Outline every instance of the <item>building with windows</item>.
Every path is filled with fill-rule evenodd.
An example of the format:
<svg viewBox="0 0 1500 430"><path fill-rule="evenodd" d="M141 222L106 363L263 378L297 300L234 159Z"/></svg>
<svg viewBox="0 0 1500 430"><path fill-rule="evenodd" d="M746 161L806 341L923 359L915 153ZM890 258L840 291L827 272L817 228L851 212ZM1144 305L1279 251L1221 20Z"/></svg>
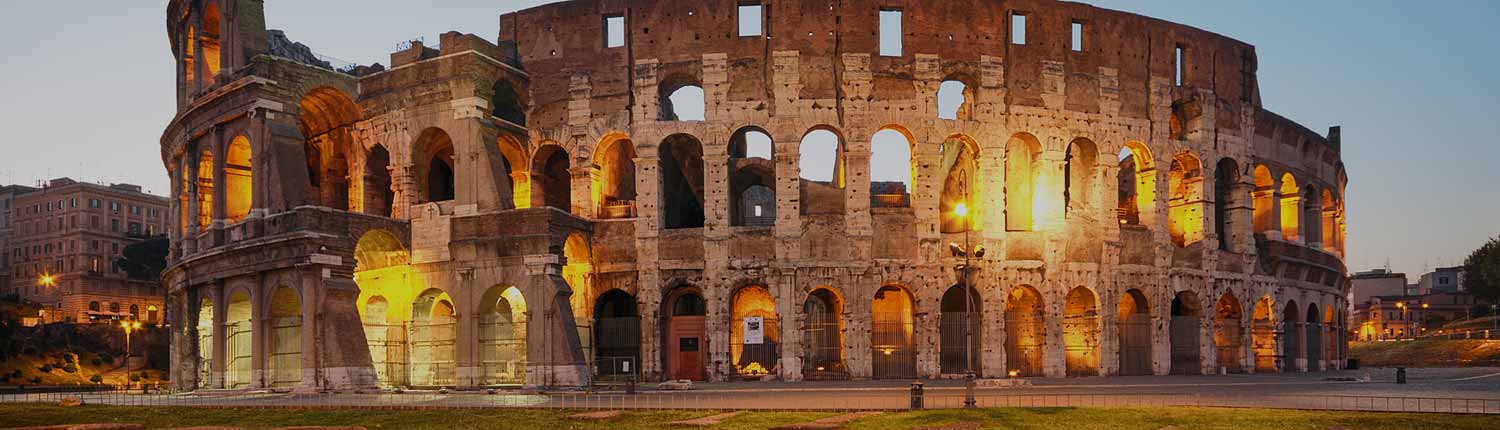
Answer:
<svg viewBox="0 0 1500 430"><path fill-rule="evenodd" d="M143 193L139 186L126 184L99 185L60 178L49 181L45 186L15 195L6 214L8 236L5 251L9 262L7 290L25 300L43 305L42 320L48 322L66 321L81 322L132 319L150 323L160 322L165 311L164 290L156 279L130 279L117 263L125 247L153 236L163 235L169 222L168 200L164 197Z"/></svg>
<svg viewBox="0 0 1500 430"><path fill-rule="evenodd" d="M1403 273L1395 273L1385 269L1377 269L1368 271L1355 273L1350 278L1350 290L1349 303L1354 304L1368 303L1372 298L1379 296L1399 296L1408 295L1408 289L1407 276Z"/></svg>
<svg viewBox="0 0 1500 430"><path fill-rule="evenodd" d="M1416 285L1420 294L1447 293L1461 293L1466 291L1463 285L1463 266L1453 267L1439 268L1424 274L1420 277Z"/></svg>
<svg viewBox="0 0 1500 430"><path fill-rule="evenodd" d="M177 67L177 114L165 127L159 148L172 181L172 258L166 273L173 325L173 382L178 388L325 389L392 387L580 386L629 373L647 380L828 379L1121 375L1315 371L1343 365L1349 288L1344 259L1346 175L1338 126L1318 133L1262 107L1254 46L1196 28L1079 3L1031 0L948 2L745 2L573 0L502 14L497 37L445 32L435 46L420 40L402 44L385 65L340 65L266 27L265 2L249 0L170 0L165 25Z"/></svg>
<svg viewBox="0 0 1500 430"><path fill-rule="evenodd" d="M14 272L12 266L15 259L11 254L12 229L11 220L13 216L12 205L16 197L36 190L35 188L18 185L5 185L0 187L0 250L6 250L0 253L0 296L4 296L19 293L12 290L11 283Z"/></svg>

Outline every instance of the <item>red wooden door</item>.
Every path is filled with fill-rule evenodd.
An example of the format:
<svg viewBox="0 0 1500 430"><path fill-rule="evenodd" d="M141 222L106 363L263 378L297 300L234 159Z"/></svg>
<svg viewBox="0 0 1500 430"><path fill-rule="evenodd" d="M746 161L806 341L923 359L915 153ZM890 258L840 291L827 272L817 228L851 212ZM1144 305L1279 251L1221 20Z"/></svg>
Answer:
<svg viewBox="0 0 1500 430"><path fill-rule="evenodd" d="M675 316L670 318L668 340L669 344L668 371L671 379L685 379L697 381L705 380L704 358L707 346L705 341L704 316Z"/></svg>

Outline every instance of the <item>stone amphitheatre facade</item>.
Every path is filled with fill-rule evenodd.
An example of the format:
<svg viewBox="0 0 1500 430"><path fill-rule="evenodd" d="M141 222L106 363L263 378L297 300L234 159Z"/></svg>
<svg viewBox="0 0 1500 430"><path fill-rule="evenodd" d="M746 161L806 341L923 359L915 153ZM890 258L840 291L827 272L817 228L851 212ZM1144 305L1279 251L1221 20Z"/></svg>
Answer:
<svg viewBox="0 0 1500 430"><path fill-rule="evenodd" d="M414 40L390 55L389 65L339 67L266 26L262 0L171 0L166 22L178 78L178 111L161 136L161 155L173 183L173 248L168 271L174 384L181 388L365 389L383 387L577 386L633 374L644 380L829 379L980 377L1311 371L1342 366L1345 339L1344 172L1337 126L1323 136L1261 107L1253 46L1192 27L1082 4L1039 0L850 0L838 1L572 0L499 15L499 36L444 33L437 48ZM683 90L701 90L703 119L684 119L698 107L683 105Z"/></svg>

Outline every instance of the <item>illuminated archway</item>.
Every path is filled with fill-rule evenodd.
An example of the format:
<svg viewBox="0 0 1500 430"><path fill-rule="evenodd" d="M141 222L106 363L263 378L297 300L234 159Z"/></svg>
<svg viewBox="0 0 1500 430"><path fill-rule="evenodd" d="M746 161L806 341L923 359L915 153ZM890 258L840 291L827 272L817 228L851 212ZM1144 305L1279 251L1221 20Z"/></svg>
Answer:
<svg viewBox="0 0 1500 430"><path fill-rule="evenodd" d="M214 85L221 68L221 36L222 32L220 11L217 3L208 3L204 9L202 24L203 29L198 40L201 47L202 58L206 74L203 80L205 87Z"/></svg>
<svg viewBox="0 0 1500 430"><path fill-rule="evenodd" d="M735 292L732 302L730 336L731 362L738 376L753 377L779 373L781 336L778 315L775 308L775 301L766 287L759 285L748 285Z"/></svg>
<svg viewBox="0 0 1500 430"><path fill-rule="evenodd" d="M1252 179L1255 187L1252 194L1253 216L1253 228L1256 233L1262 233L1275 230L1275 224L1278 220L1275 215L1276 197L1277 190L1274 179L1269 170L1266 166L1257 164L1253 170Z"/></svg>
<svg viewBox="0 0 1500 430"><path fill-rule="evenodd" d="M419 177L422 182L422 202L437 202L453 200L456 194L454 145L449 135L443 130L436 128L429 128L420 133L413 148Z"/></svg>
<svg viewBox="0 0 1500 430"><path fill-rule="evenodd" d="M214 217L213 210L213 198L215 185L214 180L213 153L205 149L200 155L197 168L198 194L198 212L199 216L198 223L201 232L206 231L211 225Z"/></svg>
<svg viewBox="0 0 1500 430"><path fill-rule="evenodd" d="M298 117L300 130L304 139L303 146L308 168L311 202L334 209L345 210L350 207L349 162L347 155L354 150L355 144L352 132L353 126L362 117L359 108L350 97L340 90L328 87L319 87L308 92L299 102L301 112Z"/></svg>
<svg viewBox="0 0 1500 430"><path fill-rule="evenodd" d="M226 220L231 223L239 222L247 217L251 209L252 204L253 170L251 145L248 138L244 136L236 136L228 146L224 169L225 189Z"/></svg>
<svg viewBox="0 0 1500 430"><path fill-rule="evenodd" d="M404 373L405 367L404 359L405 355L403 327L399 320L395 325L389 321L390 305L386 298L376 295L365 300L361 309L361 321L371 356L371 361L379 384L383 387L392 387L401 382L393 380L396 376Z"/></svg>
<svg viewBox="0 0 1500 430"><path fill-rule="evenodd" d="M246 388L251 386L252 378L252 347L253 341L251 320L252 308L251 298L247 290L240 288L230 293L226 306L224 322L225 344L225 359L224 388L231 389Z"/></svg>
<svg viewBox="0 0 1500 430"><path fill-rule="evenodd" d="M285 285L276 288L270 296L269 309L269 363L270 385L274 387L283 387L296 386L301 382L302 366L302 335L301 301L296 290Z"/></svg>
<svg viewBox="0 0 1500 430"><path fill-rule="evenodd" d="M915 306L909 292L902 287L890 285L882 287L876 291L871 307L872 326L871 335L872 376L876 379L904 379L916 377L914 344Z"/></svg>
<svg viewBox="0 0 1500 430"><path fill-rule="evenodd" d="M1013 372L1022 377L1042 376L1044 371L1044 349L1046 336L1044 300L1037 290L1027 285L1021 285L1011 289L1005 308L1006 350L1007 372Z"/></svg>
<svg viewBox="0 0 1500 430"><path fill-rule="evenodd" d="M1098 153L1097 147L1091 140L1084 138L1076 138L1069 144L1064 165L1064 193L1063 193L1065 213L1069 218L1082 216L1089 220L1093 218L1096 198L1094 191L1095 175Z"/></svg>
<svg viewBox="0 0 1500 430"><path fill-rule="evenodd" d="M1317 303L1309 303L1305 315L1306 323L1305 330L1306 346L1303 351L1306 362L1306 371L1316 371L1322 369L1322 356L1324 352L1324 328L1322 314Z"/></svg>
<svg viewBox="0 0 1500 430"><path fill-rule="evenodd" d="M1215 167L1214 200L1215 235L1218 240L1218 249L1226 251L1232 250L1233 237L1238 230L1234 225L1234 221L1228 210L1233 207L1243 207L1241 201L1242 196L1237 194L1233 189L1240 181L1239 167L1237 162L1229 158L1222 158Z"/></svg>
<svg viewBox="0 0 1500 430"><path fill-rule="evenodd" d="M1277 348L1277 324L1274 318L1274 300L1269 296L1264 296L1257 300L1253 309L1252 320L1252 349L1254 353L1254 365L1256 371L1273 372L1279 370Z"/></svg>
<svg viewBox="0 0 1500 430"><path fill-rule="evenodd" d="M411 321L408 331L409 352L408 375L410 385L420 387L450 386L454 384L455 374L455 341L456 311L452 300L447 293L437 289L428 289L416 298L411 307Z"/></svg>
<svg viewBox="0 0 1500 430"><path fill-rule="evenodd" d="M603 376L612 375L629 375L638 374L640 368L641 322L636 299L631 294L619 289L611 289L600 296L594 308L594 357L596 374Z"/></svg>
<svg viewBox="0 0 1500 430"><path fill-rule="evenodd" d="M799 192L800 214L843 214L845 205L844 193L846 185L843 137L830 127L820 126L812 129L803 136L799 146Z"/></svg>
<svg viewBox="0 0 1500 430"><path fill-rule="evenodd" d="M1300 189L1294 176L1290 173L1282 175L1280 191L1280 200L1281 208L1280 219L1283 238L1288 241L1299 241L1299 234L1300 200Z"/></svg>
<svg viewBox="0 0 1500 430"><path fill-rule="evenodd" d="M618 134L612 134L601 143L595 157L595 162L598 172L594 185L598 207L597 217L601 219L633 218L636 214L636 173L634 144L625 136Z"/></svg>
<svg viewBox="0 0 1500 430"><path fill-rule="evenodd" d="M979 358L983 338L982 325L982 302L977 292L961 284L952 286L944 293L940 306L940 372L946 374L964 374L971 370L977 373L981 368Z"/></svg>
<svg viewBox="0 0 1500 430"><path fill-rule="evenodd" d="M1182 291L1175 295L1171 304L1170 316L1171 366L1170 370L1172 374L1202 374L1200 347L1200 323L1202 316L1202 306L1196 293L1191 291Z"/></svg>
<svg viewBox="0 0 1500 430"><path fill-rule="evenodd" d="M197 388L213 388L213 377L214 345L213 341L214 325L214 306L212 298L204 297L199 303L197 320L196 324L198 360Z"/></svg>
<svg viewBox="0 0 1500 430"><path fill-rule="evenodd" d="M803 316L802 339L804 351L803 374L805 379L818 379L847 377L843 357L843 325L842 321L843 307L841 298L830 288L819 288L810 293L803 305Z"/></svg>
<svg viewBox="0 0 1500 430"><path fill-rule="evenodd" d="M1214 330L1214 342L1216 350L1217 367L1225 369L1230 372L1238 373L1243 370L1242 363L1243 352L1242 341L1242 315L1240 303L1231 292L1225 292L1216 303L1215 307Z"/></svg>
<svg viewBox="0 0 1500 430"><path fill-rule="evenodd" d="M527 357L526 334L527 307L521 291L515 286L494 286L486 290L475 311L478 318L478 348L480 353L481 385L522 384L525 379Z"/></svg>
<svg viewBox="0 0 1500 430"><path fill-rule="evenodd" d="M958 233L967 230L977 230L977 224L973 220L982 218L980 212L982 205L976 204L975 200L982 192L977 176L979 165L977 143L967 136L955 134L944 141L941 148L942 156L941 172L947 172L939 202L941 233ZM961 216L954 210L960 202L964 204L969 213L965 216Z"/></svg>
<svg viewBox="0 0 1500 430"><path fill-rule="evenodd" d="M1284 307L1282 323L1282 330L1284 337L1282 355L1286 361L1283 367L1288 371L1303 371L1305 367L1304 346L1305 338L1302 333L1304 324L1301 317L1302 312L1294 300L1289 300Z"/></svg>
<svg viewBox="0 0 1500 430"><path fill-rule="evenodd" d="M1323 319L1324 345L1324 351L1321 352L1323 359L1329 362L1328 367L1334 366L1333 362L1340 359L1339 354L1339 345L1343 344L1345 339L1342 321L1339 321L1334 310L1335 308L1333 304L1324 305Z"/></svg>
<svg viewBox="0 0 1500 430"><path fill-rule="evenodd" d="M674 134L664 139L659 146L659 170L661 177L661 206L663 225L664 229L691 228L701 228L704 224L704 172L701 143L694 137L684 134Z"/></svg>
<svg viewBox="0 0 1500 430"><path fill-rule="evenodd" d="M1203 176L1201 163L1197 157L1190 152L1184 151L1176 156L1172 161L1169 173L1169 230L1172 242L1180 248L1200 241L1203 237L1204 218L1203 209Z"/></svg>
<svg viewBox="0 0 1500 430"><path fill-rule="evenodd" d="M1331 192L1327 189L1322 189L1319 210L1321 226L1320 225L1321 246L1326 252L1333 253L1337 253L1336 240L1336 231L1337 227L1335 223L1336 210L1335 201Z"/></svg>
<svg viewBox="0 0 1500 430"><path fill-rule="evenodd" d="M537 151L533 158L535 164L532 169L538 187L541 192L543 205L555 208L567 212L572 212L572 175L570 171L569 154L560 146L553 144L544 146Z"/></svg>
<svg viewBox="0 0 1500 430"><path fill-rule="evenodd" d="M1098 302L1096 295L1090 288L1080 286L1071 290L1066 298L1063 319L1063 338L1065 349L1066 376L1098 376L1100 361L1099 347L1101 334Z"/></svg>
<svg viewBox="0 0 1500 430"><path fill-rule="evenodd" d="M497 142L501 156L500 160L503 173L509 177L512 195L512 205L517 209L532 208L532 184L530 166L525 150L517 139L507 133L502 133Z"/></svg>
<svg viewBox="0 0 1500 430"><path fill-rule="evenodd" d="M1123 225L1142 225L1142 214L1150 214L1145 208L1152 208L1155 200L1155 168L1151 153L1145 145L1139 142L1132 141L1127 143L1121 150L1119 157L1119 171L1117 177L1117 212L1119 223Z"/></svg>
<svg viewBox="0 0 1500 430"><path fill-rule="evenodd" d="M1128 289L1121 297L1117 307L1117 321L1119 333L1119 375L1127 376L1149 375L1153 373L1152 358L1152 324L1149 304L1144 294L1139 289Z"/></svg>
<svg viewBox="0 0 1500 430"><path fill-rule="evenodd" d="M1029 133L1020 133L1010 138L1006 146L1005 163L1005 221L1007 231L1029 231L1035 229L1035 220L1046 212L1042 205L1037 204L1039 200L1036 191L1040 169L1040 161L1041 143Z"/></svg>
<svg viewBox="0 0 1500 430"><path fill-rule="evenodd" d="M729 145L730 221L732 226L745 226L766 227L774 225L776 214L776 187L775 170L773 162L774 146L768 133L759 127L748 126L739 130L731 137Z"/></svg>

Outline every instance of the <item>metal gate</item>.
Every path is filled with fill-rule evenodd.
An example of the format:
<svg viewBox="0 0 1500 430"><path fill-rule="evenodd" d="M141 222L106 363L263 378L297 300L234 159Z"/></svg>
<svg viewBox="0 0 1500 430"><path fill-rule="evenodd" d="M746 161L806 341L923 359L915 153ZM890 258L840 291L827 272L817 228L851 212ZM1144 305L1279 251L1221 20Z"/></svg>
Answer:
<svg viewBox="0 0 1500 430"><path fill-rule="evenodd" d="M1322 341L1322 337L1323 324L1317 323L1310 323L1306 324L1307 344L1305 352L1307 363L1307 369L1310 371L1321 370L1320 365L1320 354L1323 350Z"/></svg>
<svg viewBox="0 0 1500 430"><path fill-rule="evenodd" d="M622 317L598 318L594 330L596 334L594 339L595 343L594 370L596 376L607 379L639 374L640 370L640 320L638 316Z"/></svg>
<svg viewBox="0 0 1500 430"><path fill-rule="evenodd" d="M1149 375L1153 374L1152 363L1152 339L1150 315L1142 313L1129 314L1120 324L1120 375L1124 376L1141 375Z"/></svg>
<svg viewBox="0 0 1500 430"><path fill-rule="evenodd" d="M1099 358L1097 345L1098 333L1098 317L1095 313L1079 315L1064 316L1065 362L1066 376L1097 376L1099 367Z"/></svg>
<svg viewBox="0 0 1500 430"><path fill-rule="evenodd" d="M423 323L413 322L409 328L408 381L409 385L419 387L432 387L453 385L455 377L454 356L454 336L455 322Z"/></svg>
<svg viewBox="0 0 1500 430"><path fill-rule="evenodd" d="M1237 319L1232 320L1219 320L1215 340L1217 366L1225 369L1229 372L1237 373L1242 372L1242 331Z"/></svg>
<svg viewBox="0 0 1500 430"><path fill-rule="evenodd" d="M380 324L364 323L364 328L370 352L372 364L379 384L384 387L395 387L407 384L407 365L405 358L407 354L405 336L407 331L405 326L401 324Z"/></svg>
<svg viewBox="0 0 1500 430"><path fill-rule="evenodd" d="M803 371L804 379L814 380L821 379L837 379L845 376L841 358L842 353L838 323L836 319L829 319L827 315L809 315L809 319L802 328L802 336L805 358L803 362Z"/></svg>
<svg viewBox="0 0 1500 430"><path fill-rule="evenodd" d="M942 312L940 326L940 369L943 374L961 374L969 371L969 351L973 350L974 371L978 372L979 354L982 337L981 324L982 313L951 312ZM973 332L966 347L965 339L967 336L966 327Z"/></svg>
<svg viewBox="0 0 1500 430"><path fill-rule="evenodd" d="M1021 377L1043 376L1043 353L1042 349L1045 338L1042 315L1038 312L1021 311L1019 312L1007 312L1006 319L1006 344L1007 372L1016 371Z"/></svg>
<svg viewBox="0 0 1500 430"><path fill-rule="evenodd" d="M480 319L478 340L480 352L481 380L482 385L519 384L524 383L526 366L525 322L512 322L495 314L485 314Z"/></svg>
<svg viewBox="0 0 1500 430"><path fill-rule="evenodd" d="M779 333L779 322L769 317L762 320L764 337L762 342L758 344L745 344L742 336L738 345L731 345L731 350L738 349L740 353L738 360L733 364L738 374L742 376L753 376L776 375L779 368L779 344L773 341ZM732 319L733 327L744 327L744 319Z"/></svg>
<svg viewBox="0 0 1500 430"><path fill-rule="evenodd" d="M1306 368L1299 364L1303 359L1303 339L1302 332L1303 324L1295 322L1284 322L1282 323L1285 342L1283 356L1292 361L1285 364L1285 371L1300 371Z"/></svg>
<svg viewBox="0 0 1500 430"><path fill-rule="evenodd" d="M1199 329L1200 317L1194 316L1173 316L1170 325L1171 357L1171 366L1170 373L1175 374L1202 374L1201 364Z"/></svg>
<svg viewBox="0 0 1500 430"><path fill-rule="evenodd" d="M198 331L198 379L197 384L199 388L210 388L212 384L213 345L212 328L199 326Z"/></svg>
<svg viewBox="0 0 1500 430"><path fill-rule="evenodd" d="M225 379L224 388L245 388L250 386L252 373L252 338L251 323L246 320L225 325L226 341L226 354Z"/></svg>
<svg viewBox="0 0 1500 430"><path fill-rule="evenodd" d="M1252 347L1255 353L1254 360L1255 371L1277 372L1279 357L1276 350L1277 326L1268 320L1255 320L1252 335Z"/></svg>
<svg viewBox="0 0 1500 430"><path fill-rule="evenodd" d="M281 317L271 319L270 341L272 348L270 355L270 384L274 387L296 386L301 380L302 361L301 356L301 317Z"/></svg>
<svg viewBox="0 0 1500 430"><path fill-rule="evenodd" d="M914 325L910 320L908 315L885 313L874 313L872 317L872 334L871 341L872 375L874 379L908 379L916 377L915 364L915 352L913 346Z"/></svg>

